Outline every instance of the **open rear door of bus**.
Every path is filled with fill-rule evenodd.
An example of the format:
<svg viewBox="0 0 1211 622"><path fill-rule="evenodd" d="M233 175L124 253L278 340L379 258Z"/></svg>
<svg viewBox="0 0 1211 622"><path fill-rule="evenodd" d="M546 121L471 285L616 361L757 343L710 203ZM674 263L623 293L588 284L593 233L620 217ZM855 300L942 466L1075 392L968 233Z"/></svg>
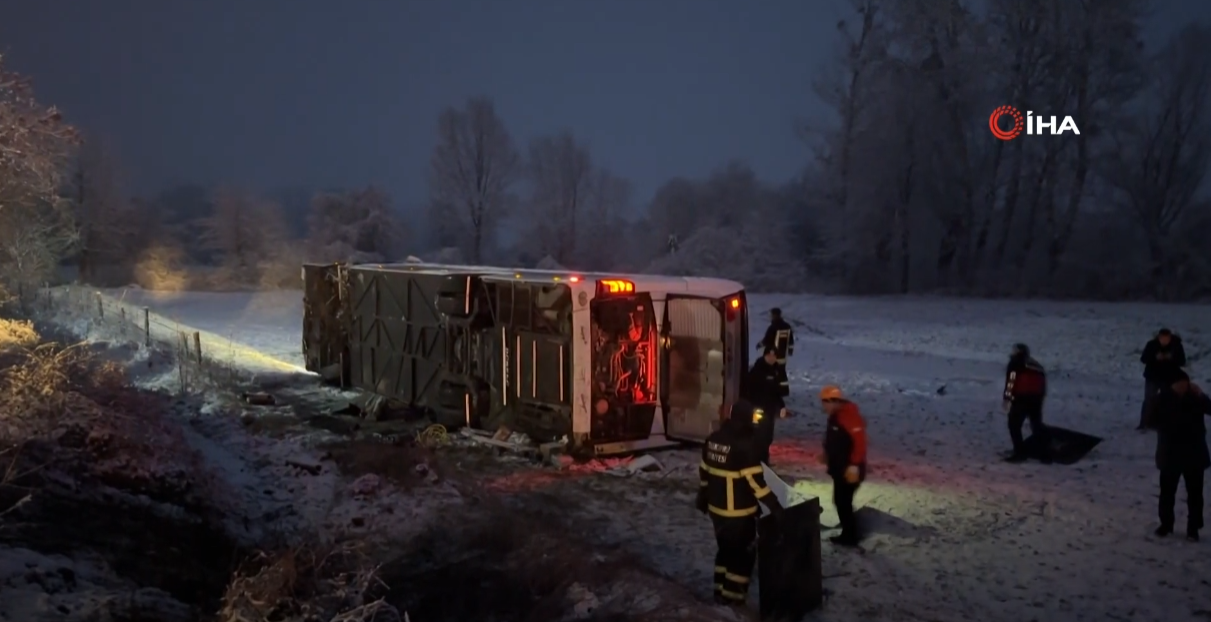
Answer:
<svg viewBox="0 0 1211 622"><path fill-rule="evenodd" d="M730 330L732 325L741 326L735 314L727 314L727 306L733 300L670 295L667 300L664 319L665 355L664 363L667 406L666 433L669 438L700 443L718 427L725 404L731 404L739 392L740 378L744 372L739 350L742 346L742 329Z"/></svg>

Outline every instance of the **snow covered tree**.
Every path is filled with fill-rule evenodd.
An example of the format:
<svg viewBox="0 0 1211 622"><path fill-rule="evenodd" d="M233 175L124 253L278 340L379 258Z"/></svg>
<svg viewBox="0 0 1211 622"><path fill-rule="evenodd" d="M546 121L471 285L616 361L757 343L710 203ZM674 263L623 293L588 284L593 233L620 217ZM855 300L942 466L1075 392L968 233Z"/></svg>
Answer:
<svg viewBox="0 0 1211 622"><path fill-rule="evenodd" d="M316 260L331 261L378 262L389 260L394 254L402 235L402 229L391 205L390 198L382 191L373 186L341 194L319 193L313 199L308 221L311 252Z"/></svg>
<svg viewBox="0 0 1211 622"><path fill-rule="evenodd" d="M265 264L273 261L285 244L287 227L279 205L247 192L228 187L217 190L214 196L214 209L211 215L203 219L201 240L205 247L217 253L220 267L219 281L223 284L236 285L249 285L259 283L261 270Z"/></svg>
<svg viewBox="0 0 1211 622"><path fill-rule="evenodd" d="M734 161L701 181L678 180L662 199L660 192L649 208L649 223L672 223L673 215L682 212L696 214L691 227L680 229L677 254L661 253L645 270L653 273L695 276L715 276L739 280L757 291L795 291L803 285L805 272L788 234L791 228L787 212L781 209L779 193L756 178L750 167Z"/></svg>
<svg viewBox="0 0 1211 622"><path fill-rule="evenodd" d="M431 156L430 179L431 213L437 216L432 224L449 237L451 231L463 238L472 262L481 263L483 251L501 220L509 211L515 200L511 190L522 174L522 161L510 135L499 117L491 100L485 97L469 99L462 109L449 107L440 114L437 125L438 141Z"/></svg>
<svg viewBox="0 0 1211 622"><path fill-rule="evenodd" d="M5 69L3 55L0 55L0 283L19 280L34 283L48 276L57 266L60 259L74 248L78 238L70 211L70 204L59 196L65 170L77 142L76 131L63 121L59 112L38 102L35 98L30 79Z"/></svg>

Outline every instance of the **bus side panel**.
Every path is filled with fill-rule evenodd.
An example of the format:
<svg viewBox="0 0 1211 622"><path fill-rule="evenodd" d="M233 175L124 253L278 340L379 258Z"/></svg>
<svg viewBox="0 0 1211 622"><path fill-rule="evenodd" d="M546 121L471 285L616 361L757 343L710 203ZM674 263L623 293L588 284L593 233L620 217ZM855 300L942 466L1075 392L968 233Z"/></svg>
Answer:
<svg viewBox="0 0 1211 622"><path fill-rule="evenodd" d="M436 407L441 374L446 364L445 325L442 314L435 307L446 276L389 271L370 268L354 267L349 270L348 286L351 318L350 370L355 386L413 407Z"/></svg>

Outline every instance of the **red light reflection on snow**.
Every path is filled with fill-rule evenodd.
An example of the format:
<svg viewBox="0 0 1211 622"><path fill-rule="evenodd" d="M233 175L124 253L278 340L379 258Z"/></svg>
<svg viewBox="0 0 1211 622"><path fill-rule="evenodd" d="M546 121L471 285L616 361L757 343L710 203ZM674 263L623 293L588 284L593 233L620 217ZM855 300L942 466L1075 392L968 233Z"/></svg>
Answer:
<svg viewBox="0 0 1211 622"><path fill-rule="evenodd" d="M531 470L524 470L484 479L483 486L488 490L499 493L512 493L531 492L557 484L562 481L568 481L589 474L585 472L572 472L535 469Z"/></svg>
<svg viewBox="0 0 1211 622"><path fill-rule="evenodd" d="M898 456L890 457L878 456L877 448L868 465L868 482L877 483L956 491L979 490L988 487L987 478L979 473L958 471L930 461L929 456ZM774 442L770 449L770 457L775 472L782 473L795 477L805 475L824 476L824 467L820 461L824 451L818 442L795 439Z"/></svg>

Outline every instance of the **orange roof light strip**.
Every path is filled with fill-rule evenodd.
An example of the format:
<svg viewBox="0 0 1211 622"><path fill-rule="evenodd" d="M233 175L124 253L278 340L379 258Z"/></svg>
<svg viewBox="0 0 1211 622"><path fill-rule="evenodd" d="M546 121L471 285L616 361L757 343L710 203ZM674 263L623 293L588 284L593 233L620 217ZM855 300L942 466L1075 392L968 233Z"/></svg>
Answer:
<svg viewBox="0 0 1211 622"><path fill-rule="evenodd" d="M612 294L632 293L636 290L633 282L627 280L617 279L605 279L596 281L600 292Z"/></svg>

